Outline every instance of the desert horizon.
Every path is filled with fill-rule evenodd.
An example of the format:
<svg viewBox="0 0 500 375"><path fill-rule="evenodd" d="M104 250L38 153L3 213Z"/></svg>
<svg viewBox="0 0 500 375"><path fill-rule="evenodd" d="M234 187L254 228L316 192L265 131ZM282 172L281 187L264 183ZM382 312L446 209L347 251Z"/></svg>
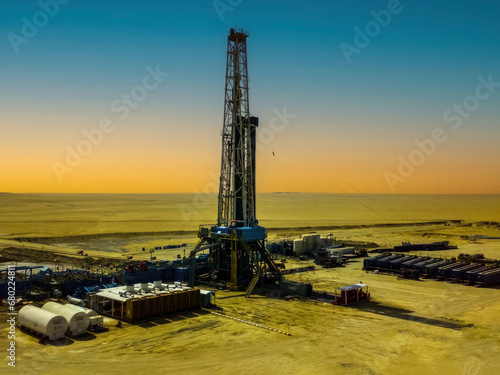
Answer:
<svg viewBox="0 0 500 375"><path fill-rule="evenodd" d="M342 267L316 270L287 276L289 280L310 283L317 292L333 293L335 288L361 281L368 285L372 300L352 307L333 306L325 301L279 298L272 289L258 287L249 299L239 292L216 290L217 305L227 316L287 332L290 336L215 316L202 309L133 324L125 322L117 329L115 319L106 317L103 323L110 331L41 345L37 336L17 330L17 365L20 373L63 374L70 368L76 375L98 370L108 374L139 370L145 360L153 373L163 371L165 362L179 374L208 374L214 371L225 374L261 372L283 374L292 371L303 374L337 371L348 374L371 373L393 373L416 374L429 373L496 374L499 343L497 318L500 299L498 288L477 288L425 279L419 281L401 280L390 274L375 274L362 270L363 260L352 259ZM103 265L111 267L120 266L131 255L135 261L150 259L141 249L184 243L188 253L197 243L197 226L203 218L216 218L216 199L211 200L186 222L180 216L179 204L193 205L193 194L180 201L178 195L104 195L98 199L93 195L15 195L0 195L0 264L46 265L50 268L59 265L68 269L87 268L99 273ZM400 246L402 241L421 243L447 240L459 249L434 252L431 256L450 258L462 253L482 253L486 258L500 259L498 241L469 242L472 233L493 236L500 236L500 225L496 203L500 197L448 196L440 203L449 210L437 206L433 197L407 198L392 196L380 202L369 199L359 201L347 196L287 194L259 195L257 210L269 220L262 220L263 225L282 224L268 230L268 243L279 242L288 234L292 240L312 231L322 235L332 234L339 243L370 248ZM182 248L154 252L157 259L173 261L184 252ZM286 268L311 266L311 261L287 256ZM142 360L130 363L121 359L130 355L131 348ZM389 222L369 209L384 209L385 215L393 215ZM8 326L1 324L0 334L6 335ZM313 219L336 207L331 215ZM85 251L90 259L83 260L78 251ZM474 221L480 206L482 221ZM421 222L401 217L410 214ZM447 219L438 222L431 220L440 217ZM367 213L373 215L371 222L366 217Z"/></svg>

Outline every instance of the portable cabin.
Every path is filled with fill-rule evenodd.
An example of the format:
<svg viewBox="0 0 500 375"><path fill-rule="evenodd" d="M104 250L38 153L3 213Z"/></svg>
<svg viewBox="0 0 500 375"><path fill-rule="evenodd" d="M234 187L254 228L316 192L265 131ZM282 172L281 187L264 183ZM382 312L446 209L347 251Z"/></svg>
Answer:
<svg viewBox="0 0 500 375"><path fill-rule="evenodd" d="M348 286L343 287L335 289L335 299L334 304L343 305L345 306L363 301L370 299L370 295L368 292L368 285L360 283L359 284L355 284Z"/></svg>

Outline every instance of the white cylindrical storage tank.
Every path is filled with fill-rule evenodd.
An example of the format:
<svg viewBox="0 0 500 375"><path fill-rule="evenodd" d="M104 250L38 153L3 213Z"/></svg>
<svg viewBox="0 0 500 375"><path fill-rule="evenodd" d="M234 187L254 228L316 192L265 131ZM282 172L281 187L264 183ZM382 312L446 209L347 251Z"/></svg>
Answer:
<svg viewBox="0 0 500 375"><path fill-rule="evenodd" d="M141 283L140 286L141 289L146 292L149 292L149 283Z"/></svg>
<svg viewBox="0 0 500 375"><path fill-rule="evenodd" d="M86 333L86 331L89 325L89 318L85 312L80 311L76 311L69 307L53 302L48 302L41 308L47 311L62 315L66 320L68 324L67 334L71 336L78 336Z"/></svg>
<svg viewBox="0 0 500 375"><path fill-rule="evenodd" d="M160 280L156 281L154 281L154 288L160 289L160 290L164 289L162 287L162 281Z"/></svg>
<svg viewBox="0 0 500 375"><path fill-rule="evenodd" d="M304 241L301 239L295 239L293 242L293 252L297 255L299 256L304 254Z"/></svg>
<svg viewBox="0 0 500 375"><path fill-rule="evenodd" d="M95 316L99 315L93 310L79 306L71 305L66 305L64 306L72 309L75 311L80 311L85 313L89 318Z"/></svg>
<svg viewBox="0 0 500 375"><path fill-rule="evenodd" d="M68 326L66 319L64 317L31 305L27 305L19 310L17 317L19 325L37 332L46 336L47 336L50 341L61 339L65 336Z"/></svg>

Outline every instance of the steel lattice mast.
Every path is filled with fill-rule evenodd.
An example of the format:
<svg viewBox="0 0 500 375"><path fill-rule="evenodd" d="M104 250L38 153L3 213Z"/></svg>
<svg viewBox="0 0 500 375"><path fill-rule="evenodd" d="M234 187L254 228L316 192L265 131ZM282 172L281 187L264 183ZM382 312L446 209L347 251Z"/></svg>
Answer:
<svg viewBox="0 0 500 375"><path fill-rule="evenodd" d="M222 133L222 149L221 172L218 202L218 226L228 226L232 225L249 227L256 226L255 209L255 129L258 124L258 119L250 116L249 101L247 53L246 39L250 35L242 29L231 29L228 39L225 93L224 123Z"/></svg>
<svg viewBox="0 0 500 375"><path fill-rule="evenodd" d="M197 265L194 257L201 251L209 250L208 263L208 273L198 276L204 280L209 280L213 283L225 283L229 289L235 290L246 285L246 295L249 296L256 285L263 277L267 280L277 281L282 279L282 273L266 249L265 242L267 235L264 227L258 225L255 214L255 176L256 130L259 118L250 116L249 103L247 54L246 38L250 35L242 29L231 29L228 38L226 74L224 121L222 133L222 147L221 172L218 202L218 223L208 228L201 224L198 236L201 240L192 251L185 263L190 265L190 285L195 285Z"/></svg>

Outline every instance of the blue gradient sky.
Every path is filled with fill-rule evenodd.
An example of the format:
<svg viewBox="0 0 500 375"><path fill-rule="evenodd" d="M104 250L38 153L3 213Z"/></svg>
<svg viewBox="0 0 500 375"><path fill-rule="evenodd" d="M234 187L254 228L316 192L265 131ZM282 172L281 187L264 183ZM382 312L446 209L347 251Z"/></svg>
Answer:
<svg viewBox="0 0 500 375"><path fill-rule="evenodd" d="M480 75L500 81L500 4L493 1L400 1L403 10L358 54L348 64L339 47L342 42L353 44L355 26L363 29L373 18L369 11L387 9L386 1L317 1L312 4L301 1L243 1L220 19L211 1L70 1L15 54L7 36L11 32L21 35L22 17L30 19L41 9L37 1L25 0L2 5L0 16L0 66L2 115L0 149L0 191L27 192L182 192L203 191L219 171L225 65L226 34L234 24L251 31L248 41L251 110L266 128L274 116L273 109L286 110L297 116L259 150L258 191L279 191L403 193L500 193L500 165L499 88L466 120L458 131L448 131L449 138L412 173L390 189L385 172L397 174L399 154L406 158L415 148L414 140L427 138L435 127L451 128L442 118L445 111L474 92ZM82 138L82 130L95 128L103 117L114 117L109 104L142 82L146 67L159 65L171 75L122 121L116 121L116 129L61 180L56 177L52 163L65 161L67 146L75 147Z"/></svg>

